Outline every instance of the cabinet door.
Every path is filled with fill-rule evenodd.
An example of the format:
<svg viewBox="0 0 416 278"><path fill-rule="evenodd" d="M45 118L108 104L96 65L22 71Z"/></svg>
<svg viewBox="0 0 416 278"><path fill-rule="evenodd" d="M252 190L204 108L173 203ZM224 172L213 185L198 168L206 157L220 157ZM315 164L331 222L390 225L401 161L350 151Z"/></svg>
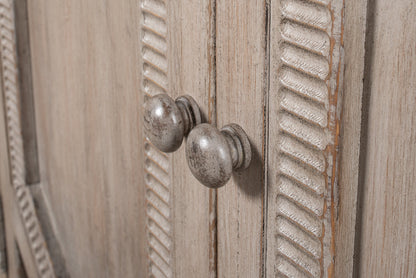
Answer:
<svg viewBox="0 0 416 278"><path fill-rule="evenodd" d="M167 2L159 0L127 1L6 1L1 1L0 20L3 93L2 101L2 160L11 162L2 164L2 193L6 218L10 278L19 276L19 269L25 269L29 277L183 277L209 277L215 270L215 248L211 243L216 231L212 226L211 195L208 189L195 181L187 166L183 148L174 154L165 154L157 150L145 139L142 126L142 106L147 97L160 93L167 93L174 97L188 93L197 100L207 119L211 116L210 103L213 86L213 8L211 1L185 1ZM18 71L17 57L27 65L32 72ZM35 101L26 107L33 108L34 113L19 113L26 110L25 102L31 98ZM22 131L31 128L37 132L23 138ZM28 153L36 153L38 164L30 162ZM37 149L29 144L37 138ZM28 173L38 173L37 178L29 177ZM27 11L26 15L18 16L19 11ZM18 80L28 75L32 80Z"/></svg>

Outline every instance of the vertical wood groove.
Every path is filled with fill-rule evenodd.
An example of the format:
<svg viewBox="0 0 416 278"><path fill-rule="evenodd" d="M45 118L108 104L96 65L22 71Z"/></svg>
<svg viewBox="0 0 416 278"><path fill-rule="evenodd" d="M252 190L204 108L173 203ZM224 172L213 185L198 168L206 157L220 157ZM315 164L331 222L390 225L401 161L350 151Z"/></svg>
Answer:
<svg viewBox="0 0 416 278"><path fill-rule="evenodd" d="M216 91L217 88L216 79L216 37L217 20L216 18L217 0L209 0L210 15L209 22L209 33L211 41L210 44L213 47L208 47L208 61L210 70L209 72L210 78L208 94L208 122L217 127L217 114ZM210 277L214 278L218 277L218 202L217 189L209 189L209 230L210 244L209 257L210 261L209 264Z"/></svg>
<svg viewBox="0 0 416 278"><path fill-rule="evenodd" d="M17 60L18 65L20 94L21 94L21 120L23 144L25 163L26 183L30 185L40 182L40 177L38 161L37 139L36 126L32 80L32 69L31 60L28 17L27 0L15 0L14 3L16 30L16 38L17 56L19 57Z"/></svg>

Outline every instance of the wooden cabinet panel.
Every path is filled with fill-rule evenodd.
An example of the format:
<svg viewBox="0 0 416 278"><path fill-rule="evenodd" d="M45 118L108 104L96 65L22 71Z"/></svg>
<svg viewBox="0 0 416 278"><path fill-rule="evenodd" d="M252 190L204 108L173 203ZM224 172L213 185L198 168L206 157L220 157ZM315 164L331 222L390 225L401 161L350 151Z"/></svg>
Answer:
<svg viewBox="0 0 416 278"><path fill-rule="evenodd" d="M370 1L369 6L367 44L365 82L364 93L366 114L365 125L366 131L365 148L361 154L366 159L362 167L363 174L360 186L359 197L361 210L358 216L360 228L358 271L361 277L414 277L416 273L416 189L415 185L416 175L416 31L415 20L416 6L412 0L394 2L388 1Z"/></svg>
<svg viewBox="0 0 416 278"><path fill-rule="evenodd" d="M140 99L138 77L138 10L137 1L110 2L92 1L29 2L28 8L32 57L35 106L37 125L41 180L40 184L48 206L56 236L60 243L67 270L71 277L131 277L143 273L146 258L143 191L140 185L144 181L141 170L144 162L141 158L143 150L139 135L141 131L141 120L139 116Z"/></svg>
<svg viewBox="0 0 416 278"><path fill-rule="evenodd" d="M218 196L218 277L258 277L262 275L263 247L264 174L265 152L265 107L267 91L266 32L266 1L217 1L217 35L216 39L217 59L217 106L218 128L234 122L239 124L243 127L250 139L253 153L250 167L242 172L236 172L230 182L223 187L217 190Z"/></svg>

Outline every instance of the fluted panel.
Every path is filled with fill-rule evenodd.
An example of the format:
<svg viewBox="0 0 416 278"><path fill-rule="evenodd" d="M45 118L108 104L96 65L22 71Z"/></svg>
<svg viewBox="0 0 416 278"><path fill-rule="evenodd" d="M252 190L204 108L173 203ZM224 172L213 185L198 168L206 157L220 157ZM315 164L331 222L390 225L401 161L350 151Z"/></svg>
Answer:
<svg viewBox="0 0 416 278"><path fill-rule="evenodd" d="M278 82L278 122L276 126L278 130L278 182L273 199L275 203L274 215L275 223L273 242L276 261L275 274L285 277L323 277L323 262L325 225L324 225L328 178L326 172L328 168L328 156L327 149L331 142L330 116L330 87L328 83L331 73L331 30L333 21L330 8L331 1L283 0L280 7L281 18L279 25L280 32L278 46L279 55Z"/></svg>
<svg viewBox="0 0 416 278"><path fill-rule="evenodd" d="M25 165L20 114L20 96L18 80L15 34L14 9L14 4L12 0L0 0L0 34L1 54L2 82L6 114L6 124L8 139L9 157L12 183L20 215L23 222L23 226L27 240L31 249L32 257L37 269L39 277L55 277L53 267L44 237L41 230L31 194L25 183Z"/></svg>
<svg viewBox="0 0 416 278"><path fill-rule="evenodd" d="M150 277L172 277L173 273L172 268L172 243L171 194L170 161L169 157L165 154L159 151L151 144L149 140L145 139L144 143L145 155L144 159L145 169L147 230L148 256L148 272ZM142 77L142 91L144 96L144 100L151 96L162 93L167 93L168 85L168 80L167 73L168 69L167 52L167 18L166 3L161 0L144 0L141 4L142 21L141 30L141 37Z"/></svg>

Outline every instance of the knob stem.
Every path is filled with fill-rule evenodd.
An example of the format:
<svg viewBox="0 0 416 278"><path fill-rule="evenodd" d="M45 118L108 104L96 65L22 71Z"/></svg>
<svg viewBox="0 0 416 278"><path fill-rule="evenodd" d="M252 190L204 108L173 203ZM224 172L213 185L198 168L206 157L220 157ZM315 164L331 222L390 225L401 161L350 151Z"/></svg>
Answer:
<svg viewBox="0 0 416 278"><path fill-rule="evenodd" d="M223 127L220 131L225 137L229 145L231 153L233 168L233 170L245 169L249 166L251 159L251 148L249 140L246 134L242 128L238 125L233 123Z"/></svg>
<svg viewBox="0 0 416 278"><path fill-rule="evenodd" d="M201 113L198 105L195 100L191 97L187 95L183 96L181 96L176 99L175 102L181 112L184 124L184 136L187 136L192 128L194 128L197 124L201 123L202 119Z"/></svg>

